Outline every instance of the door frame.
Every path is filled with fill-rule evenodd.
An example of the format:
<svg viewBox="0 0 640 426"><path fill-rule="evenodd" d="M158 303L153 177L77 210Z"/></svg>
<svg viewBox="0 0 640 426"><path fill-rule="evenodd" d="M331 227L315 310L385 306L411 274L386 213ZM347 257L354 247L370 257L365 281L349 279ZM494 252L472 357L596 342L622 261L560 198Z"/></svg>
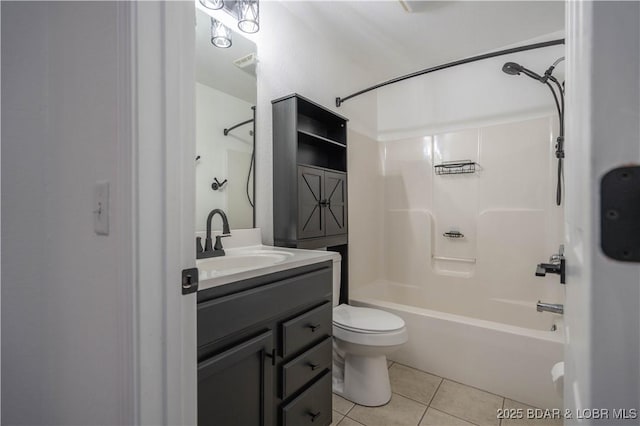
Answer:
<svg viewBox="0 0 640 426"><path fill-rule="evenodd" d="M195 230L195 31L194 26L195 6L193 2L178 1L174 2L121 2L125 17L122 30L129 36L128 49L120 55L128 75L127 82L131 148L130 152L132 184L130 225L132 230L130 244L133 260L134 301L133 306L133 353L134 424L197 425L196 293L183 296L181 292L181 271L195 266L194 240Z"/></svg>
<svg viewBox="0 0 640 426"><path fill-rule="evenodd" d="M640 164L640 85L640 5L636 2L568 1L566 6L567 50L567 101L565 231L567 271L565 321L566 334L565 351L564 407L574 416L564 424L637 424L637 419L577 419L578 410L608 409L612 416L614 410L637 408L640 393L640 264L616 261L606 257L600 246L600 183L603 176L611 169L632 163Z"/></svg>

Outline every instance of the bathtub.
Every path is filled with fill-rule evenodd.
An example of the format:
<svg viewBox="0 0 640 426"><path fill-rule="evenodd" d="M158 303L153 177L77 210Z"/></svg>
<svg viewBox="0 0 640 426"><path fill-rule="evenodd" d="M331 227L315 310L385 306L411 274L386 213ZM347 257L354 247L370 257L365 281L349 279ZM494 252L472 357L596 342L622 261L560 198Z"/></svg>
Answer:
<svg viewBox="0 0 640 426"><path fill-rule="evenodd" d="M553 365L563 359L564 338L561 316L553 314L535 312L535 301L492 299L482 304L485 308L473 313L475 318L441 306L420 305L416 302L428 300L415 293L416 288L383 280L351 290L350 304L381 309L395 314L404 319L409 333L409 341L389 358L394 361L539 408L562 408L562 400L554 388L550 372ZM517 318L516 324L507 324L500 319ZM512 315L515 310L519 315Z"/></svg>

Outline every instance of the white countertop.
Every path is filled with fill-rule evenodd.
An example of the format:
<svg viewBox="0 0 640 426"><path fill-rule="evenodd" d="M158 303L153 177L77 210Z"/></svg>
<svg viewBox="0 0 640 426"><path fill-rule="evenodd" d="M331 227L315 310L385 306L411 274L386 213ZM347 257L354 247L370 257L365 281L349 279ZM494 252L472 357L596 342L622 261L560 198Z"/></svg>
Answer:
<svg viewBox="0 0 640 426"><path fill-rule="evenodd" d="M321 262L328 261L340 261L341 257L339 253L329 251L294 249L261 245L248 246L225 249L227 258L239 258L245 255L251 255L255 253L266 258L271 254L282 259L276 263L267 265L250 265L235 267L228 270L212 270L207 267L207 262L213 259L197 259L196 266L199 270L199 284L198 291L247 279Z"/></svg>

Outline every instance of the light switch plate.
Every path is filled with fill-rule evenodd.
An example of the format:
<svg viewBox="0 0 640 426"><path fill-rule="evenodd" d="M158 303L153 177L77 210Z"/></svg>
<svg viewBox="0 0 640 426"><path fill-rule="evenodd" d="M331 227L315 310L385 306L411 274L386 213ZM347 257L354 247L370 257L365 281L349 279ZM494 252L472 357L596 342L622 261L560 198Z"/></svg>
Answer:
<svg viewBox="0 0 640 426"><path fill-rule="evenodd" d="M109 235L109 181L99 181L95 183L94 192L93 214L94 222L94 230L97 235Z"/></svg>

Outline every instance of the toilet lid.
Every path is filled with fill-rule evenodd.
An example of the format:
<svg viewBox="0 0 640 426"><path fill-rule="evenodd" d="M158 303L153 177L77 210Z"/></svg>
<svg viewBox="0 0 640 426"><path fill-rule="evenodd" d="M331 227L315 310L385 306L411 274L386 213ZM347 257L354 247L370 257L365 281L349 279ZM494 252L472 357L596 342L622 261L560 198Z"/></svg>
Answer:
<svg viewBox="0 0 640 426"><path fill-rule="evenodd" d="M367 331L368 332L386 332L398 330L405 326L404 320L396 315L381 310L369 308L351 306L342 304L333 309L333 321L334 325L347 329Z"/></svg>

